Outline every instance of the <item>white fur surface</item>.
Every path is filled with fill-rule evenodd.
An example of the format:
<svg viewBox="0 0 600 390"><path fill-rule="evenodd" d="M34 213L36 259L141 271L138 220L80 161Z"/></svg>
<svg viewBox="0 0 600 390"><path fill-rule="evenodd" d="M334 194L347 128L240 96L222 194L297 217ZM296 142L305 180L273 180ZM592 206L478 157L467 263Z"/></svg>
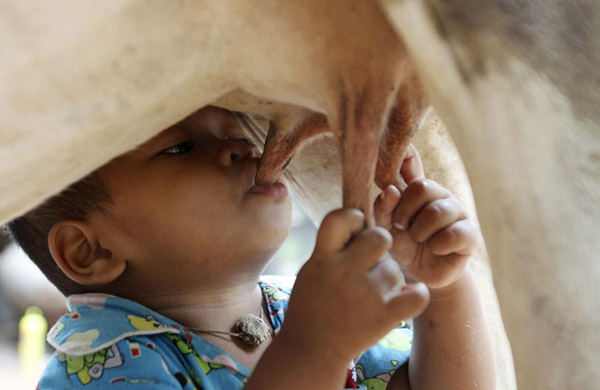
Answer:
<svg viewBox="0 0 600 390"><path fill-rule="evenodd" d="M448 127L467 169L479 213L482 230L488 247L495 285L508 335L514 354L518 386L523 389L589 389L598 387L600 373L598 369L600 309L597 287L600 280L598 261L600 250L600 205L598 194L600 186L600 122L592 119L600 105L597 83L599 64L596 57L600 26L586 23L584 17L598 20L600 5L596 2L577 1L567 4L572 14L556 13L561 2L525 2L512 9L508 1L496 0L457 3L434 0L385 0L384 4L390 19L404 38L421 72L429 97ZM586 62L574 63L569 53L575 49L589 54ZM538 7L527 24L519 23L530 6ZM539 61L550 47L553 61ZM495 16L494 20L475 19L481 15ZM575 32L588 39L575 40ZM522 35L511 36L512 31L521 31ZM537 29L530 36L526 28ZM564 18L554 23L547 22L559 17ZM577 77L568 79L570 71Z"/></svg>

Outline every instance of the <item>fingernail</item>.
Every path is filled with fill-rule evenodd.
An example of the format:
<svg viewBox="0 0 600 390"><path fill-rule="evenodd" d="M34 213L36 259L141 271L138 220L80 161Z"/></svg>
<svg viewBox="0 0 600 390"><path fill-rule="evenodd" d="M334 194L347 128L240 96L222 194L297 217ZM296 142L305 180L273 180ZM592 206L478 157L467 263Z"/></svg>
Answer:
<svg viewBox="0 0 600 390"><path fill-rule="evenodd" d="M401 230L405 230L405 227L401 224L397 222L394 222L393 225L396 229Z"/></svg>
<svg viewBox="0 0 600 390"><path fill-rule="evenodd" d="M404 293L413 289L414 285L404 285L401 289L401 293Z"/></svg>

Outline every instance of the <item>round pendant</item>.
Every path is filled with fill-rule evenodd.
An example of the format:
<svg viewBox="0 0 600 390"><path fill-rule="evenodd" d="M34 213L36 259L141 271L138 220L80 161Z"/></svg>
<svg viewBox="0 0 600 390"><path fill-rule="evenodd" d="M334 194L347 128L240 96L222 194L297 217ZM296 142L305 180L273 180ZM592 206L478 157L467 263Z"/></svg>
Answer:
<svg viewBox="0 0 600 390"><path fill-rule="evenodd" d="M238 321L236 322L235 327L240 339L246 344L257 346L263 343L271 334L271 330L264 320L252 314L247 314Z"/></svg>

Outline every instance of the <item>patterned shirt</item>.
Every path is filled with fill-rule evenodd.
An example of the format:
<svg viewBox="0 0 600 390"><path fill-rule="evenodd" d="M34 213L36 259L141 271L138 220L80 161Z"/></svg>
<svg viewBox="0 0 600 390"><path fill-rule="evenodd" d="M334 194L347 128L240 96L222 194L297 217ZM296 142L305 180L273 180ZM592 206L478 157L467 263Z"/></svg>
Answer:
<svg viewBox="0 0 600 390"><path fill-rule="evenodd" d="M107 294L83 294L67 297L68 311L52 328L48 334L47 340L56 350L38 383L38 389L141 389L147 390L242 389L252 373L224 350L202 338L176 322L132 301ZM359 361L350 363L346 388L373 389L384 389L395 370L408 361L413 333L404 323L360 356ZM294 279L293 277L261 277L259 284L269 309L269 317L276 336L283 323ZM309 377L306 388L311 388Z"/></svg>

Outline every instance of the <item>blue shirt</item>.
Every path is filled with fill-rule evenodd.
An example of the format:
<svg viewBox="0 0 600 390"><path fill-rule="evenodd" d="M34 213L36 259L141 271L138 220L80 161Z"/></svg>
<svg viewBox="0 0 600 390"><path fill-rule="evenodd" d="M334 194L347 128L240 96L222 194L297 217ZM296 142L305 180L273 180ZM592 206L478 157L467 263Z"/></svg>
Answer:
<svg viewBox="0 0 600 390"><path fill-rule="evenodd" d="M252 373L224 350L202 338L176 322L132 301L107 294L84 294L67 297L68 311L52 328L48 334L47 340L56 350L39 382L38 389L132 389L137 388L146 390L241 389ZM408 361L412 340L412 332L406 324L403 324L360 356L356 364L352 362L349 366L347 388L373 389L384 389L394 371ZM262 277L259 283L269 309L269 318L277 335L284 321L294 277ZM311 387L310 378L306 378L307 389Z"/></svg>

